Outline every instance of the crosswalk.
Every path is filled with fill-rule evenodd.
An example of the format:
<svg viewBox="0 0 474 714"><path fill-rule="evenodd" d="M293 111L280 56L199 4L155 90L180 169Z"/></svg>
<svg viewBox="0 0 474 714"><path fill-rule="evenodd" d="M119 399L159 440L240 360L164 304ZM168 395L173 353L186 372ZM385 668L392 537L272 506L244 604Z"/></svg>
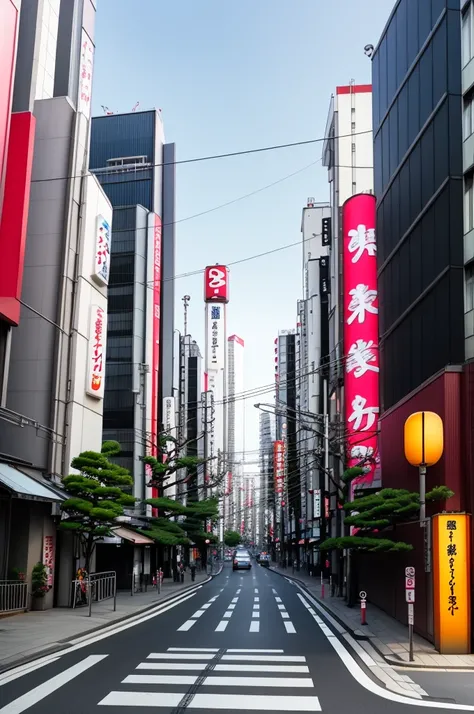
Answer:
<svg viewBox="0 0 474 714"><path fill-rule="evenodd" d="M211 598L178 628L178 632L188 632L204 615L207 628L212 629L216 632L225 632L231 621L238 607L238 613L239 627L247 627L249 633L259 633L261 629L260 610L260 597L258 588L254 588L251 612L248 606L248 596L244 604L240 598L242 588L238 588L231 599L226 594L225 610L219 617L217 623L214 617L217 612L222 613L222 597L223 589L216 595ZM296 634L296 630L285 605L275 589L272 589L276 611L280 613L285 634ZM272 616L272 631L275 626L275 618Z"/></svg>
<svg viewBox="0 0 474 714"><path fill-rule="evenodd" d="M99 702L99 706L169 709L184 707L190 709L211 710L293 712L322 712L305 656L299 655L286 655L283 649L235 649L170 647L164 652L150 653L144 662L138 663L133 673L128 674L121 682L124 687L110 692Z"/></svg>

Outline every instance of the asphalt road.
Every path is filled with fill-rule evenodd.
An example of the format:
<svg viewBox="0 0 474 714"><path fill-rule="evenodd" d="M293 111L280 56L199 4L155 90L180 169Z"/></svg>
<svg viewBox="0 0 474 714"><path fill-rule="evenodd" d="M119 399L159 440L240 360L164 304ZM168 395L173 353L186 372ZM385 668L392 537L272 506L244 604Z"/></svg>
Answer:
<svg viewBox="0 0 474 714"><path fill-rule="evenodd" d="M387 690L372 678L367 667L357 659L320 617L314 605L296 586L277 574L254 565L251 571L233 573L228 565L219 576L190 595L177 598L174 603L160 606L135 622L114 626L109 636L103 632L68 651L20 668L0 677L0 713L8 714L138 714L147 711L180 714L186 710L241 712L324 712L328 714L391 714L426 713L436 708L460 712L458 705L405 698Z"/></svg>

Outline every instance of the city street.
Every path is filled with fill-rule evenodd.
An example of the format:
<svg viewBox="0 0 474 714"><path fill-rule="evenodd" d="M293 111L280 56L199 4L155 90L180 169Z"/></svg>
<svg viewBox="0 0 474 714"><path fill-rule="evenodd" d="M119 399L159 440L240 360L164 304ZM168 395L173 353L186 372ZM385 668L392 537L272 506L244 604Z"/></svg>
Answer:
<svg viewBox="0 0 474 714"><path fill-rule="evenodd" d="M190 594L185 594L130 623L118 624L73 647L64 654L51 655L6 673L0 679L0 713L19 714L26 711L32 714L83 714L102 711L112 714L158 710L168 714L191 710L239 712L243 711L310 712L369 714L408 712L412 707L422 713L434 708L455 711L474 711L474 706L461 706L448 702L423 701L402 696L387 690L368 674L368 668L349 651L332 629L319 616L315 603L285 578L254 564L250 571L234 572L228 565L213 581Z"/></svg>

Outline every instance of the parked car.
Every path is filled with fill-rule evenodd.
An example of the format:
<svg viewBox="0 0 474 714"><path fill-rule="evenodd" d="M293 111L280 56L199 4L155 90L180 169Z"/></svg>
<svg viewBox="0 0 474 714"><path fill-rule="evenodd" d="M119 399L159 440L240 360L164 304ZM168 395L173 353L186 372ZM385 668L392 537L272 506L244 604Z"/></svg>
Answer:
<svg viewBox="0 0 474 714"><path fill-rule="evenodd" d="M233 562L233 570L239 570L244 569L251 570L251 561L250 554L242 552L239 552L235 554Z"/></svg>

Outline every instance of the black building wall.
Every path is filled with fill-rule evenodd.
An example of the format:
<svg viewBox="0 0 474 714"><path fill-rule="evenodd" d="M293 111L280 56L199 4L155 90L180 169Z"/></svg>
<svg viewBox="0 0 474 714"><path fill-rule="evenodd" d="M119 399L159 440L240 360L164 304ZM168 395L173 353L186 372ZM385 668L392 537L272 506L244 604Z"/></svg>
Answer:
<svg viewBox="0 0 474 714"><path fill-rule="evenodd" d="M374 175L377 209L381 382L381 408L385 411L447 364L463 362L464 356L463 292L463 224L461 61L460 0L398 0L373 56L372 73L373 95Z"/></svg>

